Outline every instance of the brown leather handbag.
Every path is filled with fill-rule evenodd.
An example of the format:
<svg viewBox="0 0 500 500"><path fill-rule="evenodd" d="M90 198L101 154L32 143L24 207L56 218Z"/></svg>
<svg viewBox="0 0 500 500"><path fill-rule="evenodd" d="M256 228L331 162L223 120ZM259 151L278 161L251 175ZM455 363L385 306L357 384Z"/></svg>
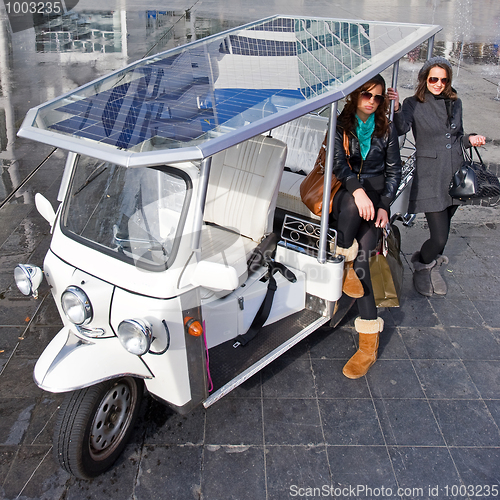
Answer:
<svg viewBox="0 0 500 500"><path fill-rule="evenodd" d="M306 177L300 186L300 193L302 201L312 213L321 217L323 200L324 182L324 176L326 156L326 150L327 134L326 134L314 166L310 173ZM332 177L329 210L331 214L333 198L341 186L341 182L337 178L332 171ZM344 131L343 143L347 158L349 158L349 146L347 134Z"/></svg>

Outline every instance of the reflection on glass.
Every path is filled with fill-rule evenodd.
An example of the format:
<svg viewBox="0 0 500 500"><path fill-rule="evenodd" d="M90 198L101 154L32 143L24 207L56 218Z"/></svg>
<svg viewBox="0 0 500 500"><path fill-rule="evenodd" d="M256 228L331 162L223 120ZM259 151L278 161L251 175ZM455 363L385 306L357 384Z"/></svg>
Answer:
<svg viewBox="0 0 500 500"><path fill-rule="evenodd" d="M136 265L152 270L163 271L174 256L181 229L181 218L188 191L186 180L173 169L129 169L86 157L80 157L73 176L63 215L63 230L71 237L80 239L85 244L98 247L101 251Z"/></svg>
<svg viewBox="0 0 500 500"><path fill-rule="evenodd" d="M36 46L37 52L82 52L86 53L97 52L121 52L121 36L119 20L119 14L112 11L103 11L101 12L73 12L58 16L43 15L45 21L41 21L35 26Z"/></svg>
<svg viewBox="0 0 500 500"><path fill-rule="evenodd" d="M341 88L362 71L380 63L392 53L422 34L425 29L420 25L283 17L275 17L210 37L187 46L171 50L138 63L114 75L100 80L95 84L73 92L70 96L40 109L33 126L135 152L193 146L219 136ZM152 11L150 23L158 23L159 11Z"/></svg>

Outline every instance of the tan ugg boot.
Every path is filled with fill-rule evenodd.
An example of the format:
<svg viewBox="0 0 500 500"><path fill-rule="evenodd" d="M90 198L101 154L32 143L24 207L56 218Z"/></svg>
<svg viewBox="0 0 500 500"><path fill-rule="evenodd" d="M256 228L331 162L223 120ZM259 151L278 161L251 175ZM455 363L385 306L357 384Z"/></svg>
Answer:
<svg viewBox="0 0 500 500"><path fill-rule="evenodd" d="M348 296L356 299L364 296L364 290L362 284L353 268L353 262L356 258L358 253L358 243L356 239L349 248L337 247L337 255L344 255L344 274L342 291Z"/></svg>
<svg viewBox="0 0 500 500"><path fill-rule="evenodd" d="M359 317L355 319L355 328L359 335L359 345L358 350L350 359L343 368L343 374L348 378L353 379L357 379L365 375L369 369L376 361L379 343L379 336L383 329L384 324L383 319L379 317L374 320L364 320Z"/></svg>

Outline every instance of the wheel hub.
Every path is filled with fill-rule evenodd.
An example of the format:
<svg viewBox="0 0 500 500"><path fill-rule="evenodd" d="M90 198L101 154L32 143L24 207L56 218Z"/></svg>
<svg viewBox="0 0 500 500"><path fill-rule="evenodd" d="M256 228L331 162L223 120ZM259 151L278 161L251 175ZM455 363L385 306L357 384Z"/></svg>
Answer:
<svg viewBox="0 0 500 500"><path fill-rule="evenodd" d="M130 386L126 381L120 381L107 392L101 401L96 411L94 420L92 424L90 436L90 451L92 456L96 459L103 458L113 451L116 445L120 442L120 438L127 428L128 421L131 417L130 408L136 395L132 394Z"/></svg>

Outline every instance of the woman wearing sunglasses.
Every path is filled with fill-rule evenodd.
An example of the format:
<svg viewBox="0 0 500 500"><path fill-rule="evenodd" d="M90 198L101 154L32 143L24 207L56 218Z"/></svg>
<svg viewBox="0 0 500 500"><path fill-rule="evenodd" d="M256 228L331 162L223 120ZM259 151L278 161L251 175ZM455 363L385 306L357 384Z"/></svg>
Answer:
<svg viewBox="0 0 500 500"><path fill-rule="evenodd" d="M359 349L343 368L344 376L355 380L365 375L376 360L380 334L383 329L383 319L378 317L372 288L369 265L369 253L375 249L381 230L389 222L389 206L396 193L401 177L401 160L397 132L387 118L388 102L385 96L386 87L384 79L378 74L348 96L339 118L336 132L333 169L342 186L335 196L332 205L333 224L337 230L337 253L345 256L346 274L343 291L348 295L357 299L359 316L355 321L355 328L359 335Z"/></svg>
<svg viewBox="0 0 500 500"><path fill-rule="evenodd" d="M461 202L450 197L448 193L450 182L454 173L463 164L462 141L465 147L485 145L485 136L472 134L464 136L462 121L462 103L451 85L452 77L452 66L444 57L433 57L425 62L418 74L418 82L415 94L404 100L402 108L399 104L397 90L388 88L388 97L395 101L394 122L400 135L412 129L416 144L417 166L412 186L408 211L412 213L425 213L431 237L422 244L420 251L415 252L411 258L414 268L413 280L415 288L421 295L430 296L434 294L443 295L447 294L447 286L439 271L440 266L448 263L448 258L442 254L448 239L451 220Z"/></svg>

